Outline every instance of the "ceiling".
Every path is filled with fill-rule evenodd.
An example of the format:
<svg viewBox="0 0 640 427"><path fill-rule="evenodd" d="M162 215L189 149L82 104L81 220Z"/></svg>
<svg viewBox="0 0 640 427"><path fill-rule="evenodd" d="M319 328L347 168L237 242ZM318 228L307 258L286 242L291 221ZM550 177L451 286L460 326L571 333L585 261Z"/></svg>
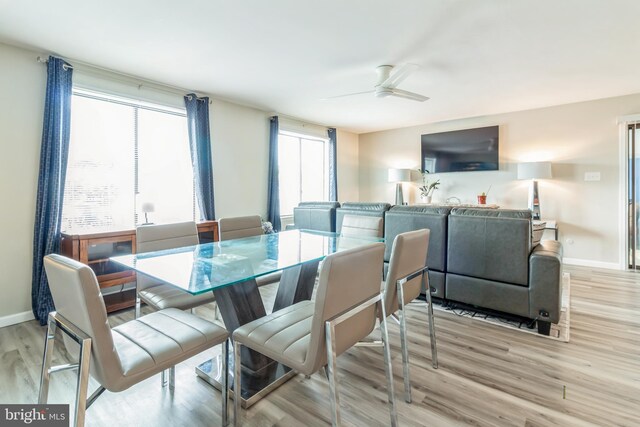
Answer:
<svg viewBox="0 0 640 427"><path fill-rule="evenodd" d="M254 107L360 133L452 119L542 107L640 92L640 24L640 0L488 0L414 0L396 1L366 0L280 1L172 0L62 0L0 0L0 41L47 52L151 80L201 92ZM415 63L421 66L398 87L428 96L432 99L423 103L397 98L375 98L372 94L324 101L325 97L372 89L376 81L375 67L384 64L395 64Z"/></svg>

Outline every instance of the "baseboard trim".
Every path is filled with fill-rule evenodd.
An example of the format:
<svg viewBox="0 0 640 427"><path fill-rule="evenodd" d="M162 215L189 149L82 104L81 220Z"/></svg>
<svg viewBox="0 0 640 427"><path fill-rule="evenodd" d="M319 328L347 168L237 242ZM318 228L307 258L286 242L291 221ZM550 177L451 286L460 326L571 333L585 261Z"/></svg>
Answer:
<svg viewBox="0 0 640 427"><path fill-rule="evenodd" d="M621 265L617 263L605 262L590 260L563 257L563 263L569 265L570 265L599 268L615 270L625 270Z"/></svg>
<svg viewBox="0 0 640 427"><path fill-rule="evenodd" d="M11 315L5 316L0 317L0 328L13 325L27 321L34 320L35 318L32 311L24 311L26 312L16 313Z"/></svg>

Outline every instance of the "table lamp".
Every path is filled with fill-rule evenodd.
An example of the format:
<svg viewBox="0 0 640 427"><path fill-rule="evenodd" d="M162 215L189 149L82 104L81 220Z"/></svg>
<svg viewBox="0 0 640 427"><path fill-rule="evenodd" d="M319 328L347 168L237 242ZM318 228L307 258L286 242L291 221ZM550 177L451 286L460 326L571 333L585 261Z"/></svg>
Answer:
<svg viewBox="0 0 640 427"><path fill-rule="evenodd" d="M396 198L395 205L403 205L404 203L402 183L411 181L411 169L398 169L390 168L388 171L388 182L392 183L396 183Z"/></svg>
<svg viewBox="0 0 640 427"><path fill-rule="evenodd" d="M153 203L149 202L145 202L141 204L141 209L145 216L145 223L141 225L148 225L153 224L148 221L148 213L152 213L155 211L155 207Z"/></svg>
<svg viewBox="0 0 640 427"><path fill-rule="evenodd" d="M540 208L538 186L537 179L547 179L552 178L551 163L549 162L527 162L523 163L518 163L517 178L521 180L527 179L531 180L529 191L529 201L528 206L532 213L532 218L536 220L540 220Z"/></svg>

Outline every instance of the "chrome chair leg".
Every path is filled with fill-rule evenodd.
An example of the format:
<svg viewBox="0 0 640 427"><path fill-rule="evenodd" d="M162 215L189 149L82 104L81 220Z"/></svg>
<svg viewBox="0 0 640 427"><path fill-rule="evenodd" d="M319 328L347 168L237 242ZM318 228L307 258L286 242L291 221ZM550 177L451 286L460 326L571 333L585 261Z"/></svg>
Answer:
<svg viewBox="0 0 640 427"><path fill-rule="evenodd" d="M390 412L391 426L394 427L398 426L397 414L393 384L393 376L391 362L389 341L387 327L387 317L385 307L385 300L383 296L380 301L380 309L382 314L380 323L380 327L383 344L384 361L385 371L387 379L387 385L388 399L390 406Z"/></svg>
<svg viewBox="0 0 640 427"><path fill-rule="evenodd" d="M334 336L335 336L335 326L330 322L325 322L325 332L327 355L327 363L326 370L329 383L331 407L332 411L332 426L339 426L341 422L339 407L339 400L337 374L336 351Z"/></svg>
<svg viewBox="0 0 640 427"><path fill-rule="evenodd" d="M429 325L430 337L430 341L432 356L432 365L434 369L438 368L437 352L436 345L436 337L434 319L432 300L428 276L428 271L427 274L423 276L423 284L426 280L425 294L427 302L428 309Z"/></svg>
<svg viewBox="0 0 640 427"><path fill-rule="evenodd" d="M170 390L174 390L175 388L175 369L176 369L175 365L169 368L169 386Z"/></svg>
<svg viewBox="0 0 640 427"><path fill-rule="evenodd" d="M241 413L241 350L242 345L234 340L233 344L234 348L234 426L238 427L240 424L242 414Z"/></svg>
<svg viewBox="0 0 640 427"><path fill-rule="evenodd" d="M228 352L229 348L229 338L223 342L222 347L222 369L223 373L222 384L222 425L227 427L228 423L228 403L229 371L229 356Z"/></svg>
<svg viewBox="0 0 640 427"><path fill-rule="evenodd" d="M85 422L85 418L87 401L87 396L89 377L89 371L91 356L91 349L92 345L91 338L84 338L80 343L79 363L78 370L77 389L75 407L75 426L84 426Z"/></svg>
<svg viewBox="0 0 640 427"><path fill-rule="evenodd" d="M40 382L38 404L46 404L48 399L48 391L50 379L50 373L51 359L55 344L56 324L53 318L49 314L47 322L47 330L45 338L45 342L43 358L43 362Z"/></svg>
<svg viewBox="0 0 640 427"><path fill-rule="evenodd" d="M404 300L404 294L403 283L399 282L397 286L397 292L399 304L400 305L399 312L401 313L400 322L401 351L402 355L403 371L405 395L405 402L412 403L409 360L407 332L407 324Z"/></svg>
<svg viewBox="0 0 640 427"><path fill-rule="evenodd" d="M138 293L137 289L136 287L136 291L135 310L135 315L134 313L135 319L136 319L140 317L141 313L141 300Z"/></svg>
<svg viewBox="0 0 640 427"><path fill-rule="evenodd" d="M167 372L168 371L164 370L161 373L161 385L162 387L166 387L167 385Z"/></svg>

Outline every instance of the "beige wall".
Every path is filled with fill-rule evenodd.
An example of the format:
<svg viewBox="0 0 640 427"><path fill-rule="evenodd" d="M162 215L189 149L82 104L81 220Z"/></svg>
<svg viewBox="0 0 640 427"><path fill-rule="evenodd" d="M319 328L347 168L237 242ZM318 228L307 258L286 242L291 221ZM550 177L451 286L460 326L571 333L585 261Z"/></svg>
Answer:
<svg viewBox="0 0 640 427"><path fill-rule="evenodd" d="M387 182L387 169L391 167L419 168L421 134L493 125L500 125L500 171L438 174L432 177L441 179L442 187L434 194L434 201L442 201L451 196L457 196L465 203L474 203L477 195L492 186L487 202L510 208L527 208L527 182L516 180L516 163L523 161L552 161L553 179L539 182L542 214L543 218L556 219L559 223L565 258L569 260L588 261L612 265L620 262L619 251L624 242L619 235L620 204L619 199L619 129L616 118L640 112L640 94L547 108L431 124L360 135L359 149L360 167L360 200L394 202L394 185ZM410 196L410 203L415 203L419 196L416 183L404 185ZM601 172L601 182L584 182L584 172Z"/></svg>
<svg viewBox="0 0 640 427"><path fill-rule="evenodd" d="M269 121L266 112L222 101L214 100L210 110L210 119L214 176L216 217L253 215L257 214L266 217L268 164Z"/></svg>
<svg viewBox="0 0 640 427"><path fill-rule="evenodd" d="M359 192L359 139L357 134L338 130L337 133L337 156L338 162L337 166L338 182L338 200L342 202L349 201L359 201L360 197Z"/></svg>
<svg viewBox="0 0 640 427"><path fill-rule="evenodd" d="M0 102L2 106L0 113L0 197L2 204L0 211L0 227L3 243L0 247L0 316L31 311L30 291L31 279L32 242L39 158L39 151L41 137L46 79L46 67L36 62L34 53L0 44Z"/></svg>
<svg viewBox="0 0 640 427"><path fill-rule="evenodd" d="M0 249L0 323L25 319L23 314L12 318L5 317L32 311L30 302L33 228L46 79L46 65L36 62L37 52L0 44L0 162L0 228L4 241ZM254 214L266 215L268 160L268 114L260 110L214 99L210 109L216 204L217 217ZM108 90L114 93L177 106L181 105L181 95L154 90L152 85L133 80L129 82L120 75L116 81L105 80L109 76L83 74L80 66L74 73L74 81L87 88ZM338 169L339 193L348 196L349 200L358 200L358 140L356 135L339 131Z"/></svg>

